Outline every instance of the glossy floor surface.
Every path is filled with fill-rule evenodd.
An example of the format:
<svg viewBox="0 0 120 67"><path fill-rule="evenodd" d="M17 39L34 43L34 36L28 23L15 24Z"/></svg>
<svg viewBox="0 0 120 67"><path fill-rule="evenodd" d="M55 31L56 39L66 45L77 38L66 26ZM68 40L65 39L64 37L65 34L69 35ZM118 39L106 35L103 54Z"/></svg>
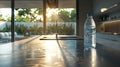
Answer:
<svg viewBox="0 0 120 67"><path fill-rule="evenodd" d="M96 49L92 48L93 49L84 50L83 45L83 40L76 39L64 40L60 39L56 40L55 39L53 40L49 39L45 40L41 40L41 38L51 37L55 38L57 36L53 35L50 35L52 36L44 36L46 37L41 36L37 36L21 40L17 41L13 43L0 43L0 67L120 67L120 59L118 55L115 55L111 53L112 52L112 48L110 52L109 52L106 51L104 46L99 46L101 45L97 44L98 45Z"/></svg>

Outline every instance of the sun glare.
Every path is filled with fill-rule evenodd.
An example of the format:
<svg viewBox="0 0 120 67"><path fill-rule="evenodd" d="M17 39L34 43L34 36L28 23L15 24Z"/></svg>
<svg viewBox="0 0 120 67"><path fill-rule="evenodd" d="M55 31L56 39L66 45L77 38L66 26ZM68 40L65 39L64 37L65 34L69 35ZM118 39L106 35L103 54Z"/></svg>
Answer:
<svg viewBox="0 0 120 67"><path fill-rule="evenodd" d="M1 14L3 18L6 19L8 19L6 18L11 16L11 8L0 8L0 16ZM17 11L15 11L15 16L17 13Z"/></svg>
<svg viewBox="0 0 120 67"><path fill-rule="evenodd" d="M6 18L6 17L11 15L11 8L1 8L0 10L0 14L4 17L2 18Z"/></svg>
<svg viewBox="0 0 120 67"><path fill-rule="evenodd" d="M46 16L49 17L53 16L51 15L54 14L58 14L58 9L52 8L47 8L47 12Z"/></svg>

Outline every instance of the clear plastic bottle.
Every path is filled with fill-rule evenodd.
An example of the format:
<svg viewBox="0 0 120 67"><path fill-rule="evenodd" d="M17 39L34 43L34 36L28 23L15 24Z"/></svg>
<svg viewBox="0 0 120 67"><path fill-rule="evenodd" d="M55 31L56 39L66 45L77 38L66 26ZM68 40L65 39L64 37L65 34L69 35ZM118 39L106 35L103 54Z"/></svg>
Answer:
<svg viewBox="0 0 120 67"><path fill-rule="evenodd" d="M84 24L84 48L96 48L96 28L95 21L94 21L92 16L89 12L89 14L87 14L87 18Z"/></svg>

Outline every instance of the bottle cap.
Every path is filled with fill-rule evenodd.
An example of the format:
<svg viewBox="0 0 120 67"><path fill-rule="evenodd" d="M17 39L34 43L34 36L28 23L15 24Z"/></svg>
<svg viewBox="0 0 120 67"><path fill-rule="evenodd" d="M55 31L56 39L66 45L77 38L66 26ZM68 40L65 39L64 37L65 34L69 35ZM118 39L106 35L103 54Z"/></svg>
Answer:
<svg viewBox="0 0 120 67"><path fill-rule="evenodd" d="M90 12L86 15L88 16L92 16L92 13Z"/></svg>

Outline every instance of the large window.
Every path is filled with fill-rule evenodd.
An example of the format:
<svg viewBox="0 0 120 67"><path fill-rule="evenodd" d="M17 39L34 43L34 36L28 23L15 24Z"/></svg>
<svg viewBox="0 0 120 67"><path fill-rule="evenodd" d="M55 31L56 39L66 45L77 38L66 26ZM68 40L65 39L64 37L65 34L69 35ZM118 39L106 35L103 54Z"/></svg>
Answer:
<svg viewBox="0 0 120 67"><path fill-rule="evenodd" d="M74 35L76 30L76 9L74 8L47 8L47 15L46 13L47 19L47 34L52 34L57 33L61 35Z"/></svg>
<svg viewBox="0 0 120 67"><path fill-rule="evenodd" d="M57 33L61 35L75 35L76 33L76 1L75 0L71 0L67 1L68 0L64 1L66 0L53 0L57 3L51 3L51 4L48 2L46 13L46 18L47 16L46 21L47 22L46 25L47 29L46 27L46 33L48 34L52 34Z"/></svg>
<svg viewBox="0 0 120 67"><path fill-rule="evenodd" d="M6 43L11 41L11 21L10 23L11 19L11 8L0 8L0 43Z"/></svg>
<svg viewBox="0 0 120 67"><path fill-rule="evenodd" d="M1 1L0 3L4 2L3 3L1 7L0 5L0 33L2 33L0 37L1 38L5 32L5 35L9 35L10 39L11 39L11 30L15 29L14 30L14 35L16 41L17 39L17 35L21 35L21 37L24 37L34 35L51 34L57 33L61 35L75 35L76 33L76 6L75 4L76 2L72 0L68 1L60 0L55 2L51 4L52 1L49 1L47 0L44 4L43 0L39 0L31 1L27 0L23 1L23 0L21 1L15 0L14 13L14 28L10 26L13 26L13 22L11 23L11 6L10 8L11 1ZM46 12L43 11L46 10ZM46 3L46 8L45 6ZM56 5L58 6L53 6Z"/></svg>
<svg viewBox="0 0 120 67"><path fill-rule="evenodd" d="M41 8L20 8L16 9L17 12L15 16L15 30L18 34L26 36L35 35L41 35L43 30L42 31L43 19L43 9Z"/></svg>

